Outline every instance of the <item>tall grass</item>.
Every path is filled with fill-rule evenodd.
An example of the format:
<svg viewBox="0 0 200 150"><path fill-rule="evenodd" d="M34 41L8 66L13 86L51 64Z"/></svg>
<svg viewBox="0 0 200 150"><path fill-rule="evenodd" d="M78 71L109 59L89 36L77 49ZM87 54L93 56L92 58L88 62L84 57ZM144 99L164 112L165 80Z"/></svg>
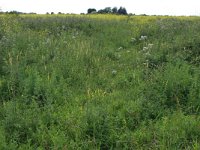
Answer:
<svg viewBox="0 0 200 150"><path fill-rule="evenodd" d="M200 103L199 86L200 88L199 75L199 37L200 17L154 17L103 15L21 15L16 16L10 15L0 15L0 22L0 140L0 149L199 149L200 145L199 122Z"/></svg>

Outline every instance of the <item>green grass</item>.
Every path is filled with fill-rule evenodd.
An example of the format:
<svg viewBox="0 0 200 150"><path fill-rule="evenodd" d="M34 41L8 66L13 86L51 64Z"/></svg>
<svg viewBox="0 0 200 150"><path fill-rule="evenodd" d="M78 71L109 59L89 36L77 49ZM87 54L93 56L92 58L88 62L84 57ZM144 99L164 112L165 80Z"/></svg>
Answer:
<svg viewBox="0 0 200 150"><path fill-rule="evenodd" d="M200 149L200 143L200 41L200 17L159 17L100 15L0 15L0 149L129 149Z"/></svg>

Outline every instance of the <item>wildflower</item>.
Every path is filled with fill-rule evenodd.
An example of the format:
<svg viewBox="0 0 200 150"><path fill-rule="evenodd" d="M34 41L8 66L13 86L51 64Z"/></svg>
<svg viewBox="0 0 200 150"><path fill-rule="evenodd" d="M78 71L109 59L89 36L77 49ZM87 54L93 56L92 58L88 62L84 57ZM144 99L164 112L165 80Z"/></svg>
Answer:
<svg viewBox="0 0 200 150"><path fill-rule="evenodd" d="M119 47L118 50L122 50L123 48L124 47Z"/></svg>
<svg viewBox="0 0 200 150"><path fill-rule="evenodd" d="M112 70L112 75L116 75L117 73L117 71L116 70Z"/></svg>
<svg viewBox="0 0 200 150"><path fill-rule="evenodd" d="M142 40L143 41L147 39L147 36L144 36L142 35L139 40Z"/></svg>
<svg viewBox="0 0 200 150"><path fill-rule="evenodd" d="M135 42L136 40L136 38L131 38L131 42Z"/></svg>
<svg viewBox="0 0 200 150"><path fill-rule="evenodd" d="M151 54L150 55L149 51L145 53L146 56L150 56Z"/></svg>
<svg viewBox="0 0 200 150"><path fill-rule="evenodd" d="M148 69L149 66L149 60L145 60L147 61L143 63Z"/></svg>
<svg viewBox="0 0 200 150"><path fill-rule="evenodd" d="M148 44L148 48L150 48L150 50L153 46L153 44Z"/></svg>
<svg viewBox="0 0 200 150"><path fill-rule="evenodd" d="M146 51L150 48L147 47L143 47L143 51Z"/></svg>
<svg viewBox="0 0 200 150"><path fill-rule="evenodd" d="M51 41L48 37L46 40L46 44L50 44L51 42Z"/></svg>
<svg viewBox="0 0 200 150"><path fill-rule="evenodd" d="M63 31L65 28L65 26L63 24L62 27Z"/></svg>

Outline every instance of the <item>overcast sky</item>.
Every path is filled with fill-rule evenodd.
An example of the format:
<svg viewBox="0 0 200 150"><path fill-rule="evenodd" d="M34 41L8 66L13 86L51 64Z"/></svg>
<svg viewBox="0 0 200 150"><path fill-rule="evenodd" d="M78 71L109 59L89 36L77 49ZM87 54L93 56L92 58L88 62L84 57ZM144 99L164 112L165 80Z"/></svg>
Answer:
<svg viewBox="0 0 200 150"><path fill-rule="evenodd" d="M22 12L33 12L40 13L53 12L58 13L56 12L71 13L86 13L88 8L92 8L101 9L107 7L114 7L114 6L118 7L122 6L126 8L128 12L129 13L154 15L199 15L200 17L200 0L0 0L0 7L2 11L7 11L16 10Z"/></svg>

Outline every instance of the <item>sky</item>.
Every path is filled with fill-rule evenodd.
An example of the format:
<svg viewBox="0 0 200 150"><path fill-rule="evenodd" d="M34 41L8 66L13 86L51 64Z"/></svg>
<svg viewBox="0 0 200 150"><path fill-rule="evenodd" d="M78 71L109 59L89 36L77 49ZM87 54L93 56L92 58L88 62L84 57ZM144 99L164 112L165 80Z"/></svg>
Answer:
<svg viewBox="0 0 200 150"><path fill-rule="evenodd" d="M60 12L65 13L87 13L87 9L90 8L94 8L98 10L107 7L115 7L115 6L119 8L121 6L125 7L128 13L132 13L137 15L141 14L154 15L159 15L188 16L195 15L200 16L200 0L0 0L0 7L1 11L10 11L14 10L22 12L35 12L39 14L44 14L47 12L52 12L56 13Z"/></svg>

